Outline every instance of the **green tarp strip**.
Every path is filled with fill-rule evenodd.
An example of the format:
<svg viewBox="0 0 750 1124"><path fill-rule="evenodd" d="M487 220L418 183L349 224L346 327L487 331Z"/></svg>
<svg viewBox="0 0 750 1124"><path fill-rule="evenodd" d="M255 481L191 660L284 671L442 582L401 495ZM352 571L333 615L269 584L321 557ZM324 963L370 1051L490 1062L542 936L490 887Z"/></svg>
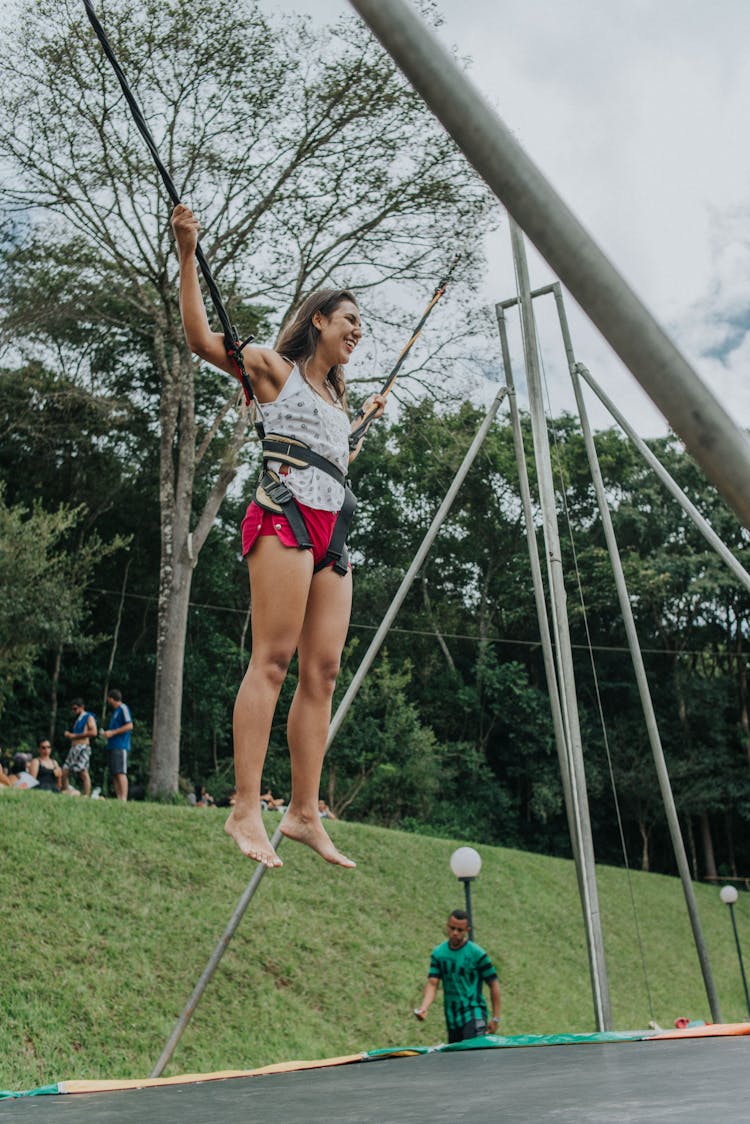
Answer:
<svg viewBox="0 0 750 1124"><path fill-rule="evenodd" d="M526 1035L507 1036L489 1035L453 1044L446 1044L430 1047L413 1047L409 1046L371 1051L365 1054L366 1060L403 1054L413 1054L507 1047L537 1046L605 1042L639 1041L653 1037L654 1031L597 1032L582 1034Z"/></svg>
<svg viewBox="0 0 750 1124"><path fill-rule="evenodd" d="M15 1098L55 1094L61 1093L58 1082L50 1085L38 1087L34 1089L19 1092L0 1090L0 1099Z"/></svg>

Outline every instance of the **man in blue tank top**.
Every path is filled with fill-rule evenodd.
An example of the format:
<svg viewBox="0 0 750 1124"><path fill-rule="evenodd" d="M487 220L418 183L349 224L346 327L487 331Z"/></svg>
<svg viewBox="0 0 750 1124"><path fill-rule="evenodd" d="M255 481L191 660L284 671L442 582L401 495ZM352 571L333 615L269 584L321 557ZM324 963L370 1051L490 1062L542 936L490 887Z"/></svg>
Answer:
<svg viewBox="0 0 750 1124"><path fill-rule="evenodd" d="M497 974L486 952L469 938L469 922L467 912L455 909L450 915L446 926L448 939L432 950L428 979L420 1008L415 1011L417 1018L423 1021L436 996L439 982L443 983L444 1007L449 1043L458 1042L496 1032L500 1013L500 989ZM482 992L484 982L489 985L493 1014L488 1023L488 1011Z"/></svg>
<svg viewBox="0 0 750 1124"><path fill-rule="evenodd" d="M133 724L130 709L122 700L122 693L114 688L108 695L108 704L112 711L108 727L104 734L107 741L107 755L109 772L112 777L116 798L125 802L128 796L128 786L127 767Z"/></svg>
<svg viewBox="0 0 750 1124"><path fill-rule="evenodd" d="M89 796L91 791L89 768L91 750L90 739L97 736L97 723L94 715L87 711L81 698L74 698L71 703L71 711L74 719L72 729L64 731L64 736L70 741L70 747L62 771L62 791L69 791L69 775L73 775L81 785L83 796Z"/></svg>

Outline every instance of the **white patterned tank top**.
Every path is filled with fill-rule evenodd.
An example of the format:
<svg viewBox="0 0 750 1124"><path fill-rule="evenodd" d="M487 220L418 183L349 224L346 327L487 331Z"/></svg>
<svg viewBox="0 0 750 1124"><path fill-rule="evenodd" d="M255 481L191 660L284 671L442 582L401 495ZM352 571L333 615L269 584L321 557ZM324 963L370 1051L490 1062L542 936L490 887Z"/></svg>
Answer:
<svg viewBox="0 0 750 1124"><path fill-rule="evenodd" d="M333 402L327 402L305 381L296 363L275 401L261 404L266 432L297 438L338 467L345 475L348 468L350 422L345 410ZM311 466L304 469L290 467L289 472L282 478L295 498L304 505L321 510L339 511L344 499L344 487L318 468ZM269 467L278 472L282 462L269 460Z"/></svg>

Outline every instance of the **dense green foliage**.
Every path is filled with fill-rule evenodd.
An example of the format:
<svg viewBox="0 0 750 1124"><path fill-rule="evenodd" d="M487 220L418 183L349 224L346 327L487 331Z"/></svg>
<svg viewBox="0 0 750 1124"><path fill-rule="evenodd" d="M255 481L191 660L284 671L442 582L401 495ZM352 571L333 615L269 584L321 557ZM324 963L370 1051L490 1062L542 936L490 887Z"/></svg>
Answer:
<svg viewBox="0 0 750 1124"><path fill-rule="evenodd" d="M326 760L323 796L349 819L459 836L566 856L569 850L509 428L498 421ZM40 493L51 512L63 501L85 513L86 532L105 545L85 580L86 623L39 650L32 672L17 679L5 748L28 745L53 722L59 753L69 697L79 693L97 710L107 682L121 687L137 718L133 768L135 794L147 781L152 706L158 528L153 435L114 400L96 396L60 377L29 370L0 374L0 430L16 435L0 447L0 469L8 504L29 506ZM619 435L606 431L597 437L663 740L696 876L750 870L746 826L750 818L747 717L748 599ZM596 853L604 862L623 863L610 774L614 777L629 864L670 872L674 869L645 731L578 430L567 416L554 423L556 456L565 482L563 519L572 537L563 536ZM425 402L403 408L396 423L375 429L353 471L360 507L354 531L355 604L336 702L341 698L479 423L479 412L467 405L448 415ZM217 797L231 785L231 706L249 651L247 576L238 553L237 527L245 502L237 493L224 504L195 577L188 629L180 766L185 786L203 780ZM747 564L747 540L673 440L654 443L672 471ZM273 731L265 781L279 794L289 793L284 720L296 677L291 669ZM31 629L42 601L24 610ZM576 589L578 578L585 597L585 617ZM101 779L102 761L94 759L95 782ZM128 549L109 549L125 535Z"/></svg>
<svg viewBox="0 0 750 1124"><path fill-rule="evenodd" d="M24 15L0 50L9 79L0 91L0 153L11 171L0 191L10 216L0 248L0 335L15 365L0 372L0 579L0 697L6 750L32 746L39 733L52 733L60 753L69 697L81 694L101 718L107 686L120 686L136 717L131 791L166 796L201 780L218 796L231 784L231 707L249 652L247 576L238 555L238 527L258 453L219 373L193 360L180 325L167 202L95 37L82 34L78 3L17 0ZM410 324L409 283L431 284L461 244L458 291L476 273L485 191L389 59L355 18L318 33L305 20L272 16L252 1L202 0L191 7L113 0L105 21L173 172L200 213L216 273L243 331L270 339L303 292L322 283L353 284L367 297L372 357L392 329ZM460 835L561 855L569 850L510 431L500 422L493 429L325 763L324 793L333 808L354 820ZM623 438L607 431L597 441L664 743L695 875L750 871L750 712L747 676L750 599ZM552 422L577 681L596 854L605 861L671 871L673 863L580 432L571 417ZM354 612L337 696L340 700L480 421L476 408L456 404L461 340L474 360L488 344L470 336L477 316L454 315L455 330L436 333L439 361L414 356L399 416L374 430L352 474L361 503L352 539L356 568ZM746 565L749 539L674 439L654 442L657 454ZM265 780L278 794L289 791L284 719L296 678L292 668L274 726ZM254 62L253 81L238 83L231 42L242 42ZM387 280L395 278L401 307L390 309ZM420 380L431 396L414 402ZM368 377L349 386L357 398Z"/></svg>
<svg viewBox="0 0 750 1124"><path fill-rule="evenodd" d="M150 1072L247 884L250 867L223 833L221 812L159 805L85 801L43 794L0 794L5 846L0 895L15 907L5 912L3 934L10 956L0 997L0 1088L23 1089L65 1079L144 1077ZM431 947L442 940L445 917L463 898L447 863L456 842L341 822L330 828L339 845L360 864L354 872L328 867L305 848L285 843L280 852L286 865L264 878L174 1055L166 1075L254 1067L283 1060L328 1057L388 1046L435 1044L446 1037L439 1004L422 1025L410 1013L420 999ZM502 1034L583 1032L595 1029L576 879L572 862L481 845L483 864L472 897L477 940L488 950L499 971L502 993ZM599 867L599 887L615 1029L646 1029L651 1018L666 1028L677 1016L710 1017L679 883L665 876ZM696 893L725 1022L747 1017L729 918L715 888L697 886ZM746 893L735 907L742 940L750 923ZM635 900L644 956L639 951L630 891Z"/></svg>

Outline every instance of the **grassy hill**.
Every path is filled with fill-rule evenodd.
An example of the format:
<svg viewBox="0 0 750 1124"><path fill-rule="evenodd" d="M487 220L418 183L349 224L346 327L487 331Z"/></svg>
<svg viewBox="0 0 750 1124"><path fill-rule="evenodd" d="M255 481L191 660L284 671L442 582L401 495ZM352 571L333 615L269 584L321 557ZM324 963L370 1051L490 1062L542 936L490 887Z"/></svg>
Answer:
<svg viewBox="0 0 750 1124"><path fill-rule="evenodd" d="M141 1077L149 1073L253 871L222 831L224 813L212 809L76 800L38 793L0 795L3 853L0 875L5 969L0 998L0 1087L20 1089L71 1078ZM353 873L329 867L297 844L283 844L284 869L267 874L178 1048L166 1074L259 1066L280 1060L323 1057L392 1045L427 1044L444 1040L444 1025L437 1005L424 1025L410 1014L420 998L431 947L441 939L448 910L464 903L462 890L447 866L452 849L471 840L438 839L337 822L330 833L360 865ZM472 890L476 938L488 950L500 972L503 1000L500 1034L594 1030L584 935L572 862L482 845L483 869ZM631 875L655 1020L669 1026L677 1015L710 1018L678 879L635 873ZM643 1028L651 1017L626 871L600 867L599 884L615 1029ZM713 887L695 887L725 1022L747 1017L728 912ZM750 955L750 899L743 893L735 910Z"/></svg>

